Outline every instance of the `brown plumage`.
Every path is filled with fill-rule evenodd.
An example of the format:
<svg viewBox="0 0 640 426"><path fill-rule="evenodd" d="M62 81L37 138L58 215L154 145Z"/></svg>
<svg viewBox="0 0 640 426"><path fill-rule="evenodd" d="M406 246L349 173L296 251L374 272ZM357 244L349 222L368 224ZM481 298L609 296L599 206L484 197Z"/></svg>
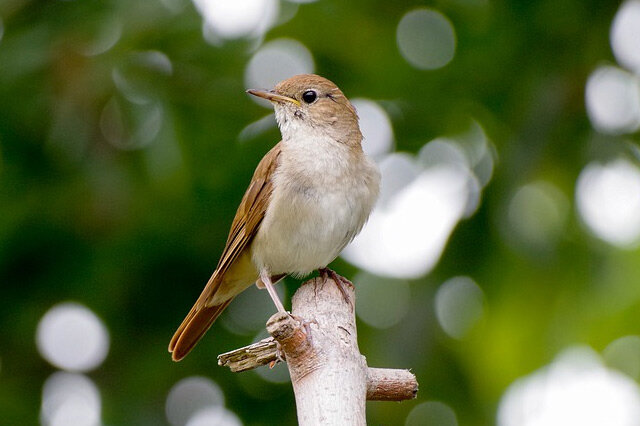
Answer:
<svg viewBox="0 0 640 426"><path fill-rule="evenodd" d="M173 360L177 361L186 356L235 296L254 283L267 289L277 309L286 312L272 285L287 274L304 276L319 268L325 268L361 229L370 213L378 194L379 173L375 164L368 159L361 148L361 134L355 109L337 86L325 78L315 75L299 75L283 81L270 91L248 90L250 94L272 101L283 138L260 162L236 213L219 263L195 304L175 333L169 345Z"/></svg>
<svg viewBox="0 0 640 426"><path fill-rule="evenodd" d="M280 153L280 144L276 144L265 156L258 165L250 185L245 193L234 218L227 241L218 265L192 309L178 328L171 340L168 348L174 361L179 361L190 351L237 294L245 289L258 279L258 274L249 259L248 247L258 228L260 223L264 217L272 189L272 175L277 166ZM217 294L224 297L215 298ZM249 279L241 279L248 275Z"/></svg>

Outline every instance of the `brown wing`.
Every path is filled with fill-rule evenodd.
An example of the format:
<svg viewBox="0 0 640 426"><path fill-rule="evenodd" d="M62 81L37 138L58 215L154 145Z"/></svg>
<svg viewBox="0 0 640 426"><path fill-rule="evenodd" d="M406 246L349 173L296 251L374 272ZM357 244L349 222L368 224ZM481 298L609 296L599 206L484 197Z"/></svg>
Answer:
<svg viewBox="0 0 640 426"><path fill-rule="evenodd" d="M211 305L214 296L224 281L224 275L248 247L256 233L265 214L273 188L272 177L278 163L281 147L278 142L263 158L258 165L248 188L244 195L235 215L226 244L216 269L210 278L203 291L189 313L178 328L171 340L168 348L174 361L179 361L192 349L232 299L225 300L215 305Z"/></svg>

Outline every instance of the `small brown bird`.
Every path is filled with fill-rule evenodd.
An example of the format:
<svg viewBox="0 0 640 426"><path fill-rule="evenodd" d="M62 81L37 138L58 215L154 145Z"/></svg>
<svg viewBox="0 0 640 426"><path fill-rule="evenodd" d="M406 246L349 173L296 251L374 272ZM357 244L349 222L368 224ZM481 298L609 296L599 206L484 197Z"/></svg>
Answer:
<svg viewBox="0 0 640 426"><path fill-rule="evenodd" d="M197 301L175 333L169 345L173 360L178 361L186 356L234 297L254 283L260 288L266 287L278 310L285 311L272 285L288 274L301 278L317 269L333 275L326 267L359 232L368 218L378 196L380 176L377 166L364 153L361 146L362 138L356 110L338 87L330 81L317 75L305 74L281 81L272 91L250 90L246 92L272 102L282 138L260 161L233 220L227 241L217 267Z"/></svg>

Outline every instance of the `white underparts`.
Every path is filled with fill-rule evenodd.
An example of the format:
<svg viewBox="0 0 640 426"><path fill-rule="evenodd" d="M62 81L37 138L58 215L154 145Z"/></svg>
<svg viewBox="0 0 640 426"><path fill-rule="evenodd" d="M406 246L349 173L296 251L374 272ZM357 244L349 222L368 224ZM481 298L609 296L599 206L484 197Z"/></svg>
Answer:
<svg viewBox="0 0 640 426"><path fill-rule="evenodd" d="M303 276L318 268L325 267L339 255L342 250L362 228L372 209L378 194L379 175L376 166L360 152L354 153L351 148L324 135L319 129L305 125L305 121L292 117L283 117L284 113L277 110L276 114L283 134L282 151L279 158L279 164L274 176L274 190L264 218L252 244L252 258L258 270L266 269L271 275L285 273L297 276Z"/></svg>

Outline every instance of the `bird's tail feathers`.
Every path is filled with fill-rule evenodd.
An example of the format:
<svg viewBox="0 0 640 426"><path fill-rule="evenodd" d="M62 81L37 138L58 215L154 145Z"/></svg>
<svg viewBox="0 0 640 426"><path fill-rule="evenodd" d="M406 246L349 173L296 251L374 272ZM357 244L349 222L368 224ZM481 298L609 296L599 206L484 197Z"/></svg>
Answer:
<svg viewBox="0 0 640 426"><path fill-rule="evenodd" d="M234 298L233 294L226 300L216 301L220 303L210 304L222 284L222 275L219 270L215 270L207 284L192 308L180 325L174 334L169 344L168 349L174 361L179 361L185 357L202 337L217 318Z"/></svg>
<svg viewBox="0 0 640 426"><path fill-rule="evenodd" d="M196 304L189 313L175 333L169 345L169 350L172 354L173 361L179 361L185 357L193 348L211 326L213 323L234 298L231 298L217 305L209 306Z"/></svg>

